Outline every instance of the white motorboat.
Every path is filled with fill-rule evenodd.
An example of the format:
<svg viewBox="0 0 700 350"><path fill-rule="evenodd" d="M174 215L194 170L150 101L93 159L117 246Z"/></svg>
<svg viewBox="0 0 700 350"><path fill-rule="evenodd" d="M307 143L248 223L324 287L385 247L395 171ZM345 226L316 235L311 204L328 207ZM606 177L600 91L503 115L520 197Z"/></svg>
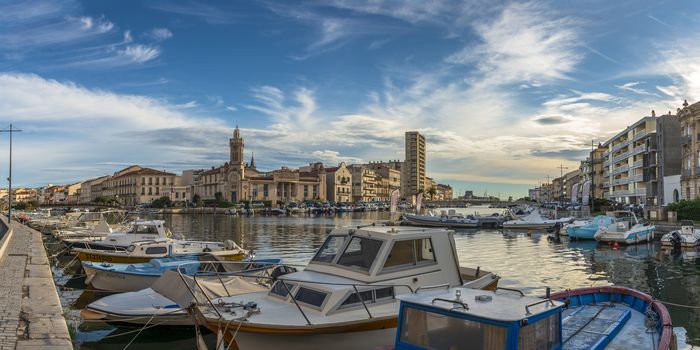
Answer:
<svg viewBox="0 0 700 350"><path fill-rule="evenodd" d="M692 220L681 220L681 230L675 230L662 236L661 241L662 247L669 248L692 248L700 245L700 229L696 229Z"/></svg>
<svg viewBox="0 0 700 350"><path fill-rule="evenodd" d="M176 240L167 238L165 239L138 241L133 242L127 249L119 250L90 249L82 248L72 248L71 253L76 254L78 258L81 262L89 261L94 262L117 263L128 263L126 264L148 262L152 259L156 258L173 257L178 257L190 255L200 255L209 254L218 256L226 260L231 260L235 261L244 259L249 253L231 240L227 240L223 242L215 242L184 240Z"/></svg>
<svg viewBox="0 0 700 350"><path fill-rule="evenodd" d="M652 241L654 236L655 226L645 224L638 219L633 211L615 211L605 214L615 218L614 222L606 226L601 227L594 235L595 239L600 242L614 242L626 244L633 244Z"/></svg>
<svg viewBox="0 0 700 350"><path fill-rule="evenodd" d="M308 349L312 343L314 348L351 349L370 349L392 344L395 337L399 305L396 296L421 290L457 286L481 289L493 289L497 287L498 275L478 269L467 269L459 266L453 235L453 231L435 228L372 226L333 230L304 271L283 275L272 286L270 292L256 292L215 299L196 308L198 323L205 325L229 344L224 346L245 349L271 349L283 346L285 350Z"/></svg>
<svg viewBox="0 0 700 350"><path fill-rule="evenodd" d="M249 277L221 274L195 276L181 275L172 270L166 272L148 288L132 292L114 294L97 300L89 304L80 312L82 319L135 324L135 325L152 324L175 326L191 326L195 323L186 310L178 305L202 304L207 301L226 296L234 296L239 294L269 291L270 280L254 278L260 271ZM273 267L270 276L278 276L289 271L297 270L282 265ZM244 266L242 262L234 266L230 261L227 268Z"/></svg>
<svg viewBox="0 0 700 350"><path fill-rule="evenodd" d="M479 225L479 220L472 216L465 216L461 213L457 213L453 208L446 212L443 210L439 216L430 211L428 215L422 215L407 213L403 215L404 220L409 224L419 226L441 227L464 228L475 228Z"/></svg>
<svg viewBox="0 0 700 350"><path fill-rule="evenodd" d="M163 220L140 220L130 223L126 230L118 232L114 232L102 237L72 238L63 239L64 244L72 248L79 248L109 250L123 249L127 248L134 242L148 240L165 239L171 237L172 233L165 227Z"/></svg>
<svg viewBox="0 0 700 350"><path fill-rule="evenodd" d="M549 219L543 218L537 210L532 210L527 216L513 220L506 221L502 224L503 228L509 229L534 230L544 230L552 228L558 224L563 226L573 221L573 218L567 217L556 219Z"/></svg>

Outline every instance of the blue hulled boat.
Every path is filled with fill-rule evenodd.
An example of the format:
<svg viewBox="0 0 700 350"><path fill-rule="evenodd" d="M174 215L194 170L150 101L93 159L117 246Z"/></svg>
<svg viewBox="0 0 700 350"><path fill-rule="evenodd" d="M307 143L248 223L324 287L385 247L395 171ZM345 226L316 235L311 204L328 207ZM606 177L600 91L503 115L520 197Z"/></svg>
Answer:
<svg viewBox="0 0 700 350"><path fill-rule="evenodd" d="M607 227L613 223L615 219L612 217L604 215L600 215L586 221L578 221L571 224L567 226L566 231L568 236L575 239L580 239L595 240L595 234L603 227Z"/></svg>

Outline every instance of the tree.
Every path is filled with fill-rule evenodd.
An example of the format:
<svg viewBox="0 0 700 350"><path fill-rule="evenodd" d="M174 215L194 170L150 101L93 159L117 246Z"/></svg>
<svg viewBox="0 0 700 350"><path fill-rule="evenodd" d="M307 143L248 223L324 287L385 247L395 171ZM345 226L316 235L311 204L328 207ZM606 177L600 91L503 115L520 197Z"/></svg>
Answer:
<svg viewBox="0 0 700 350"><path fill-rule="evenodd" d="M153 208L166 208L172 206L172 203L169 197L165 196L163 196L153 201L150 206Z"/></svg>
<svg viewBox="0 0 700 350"><path fill-rule="evenodd" d="M198 207L202 206L202 200L200 195L198 194L194 194L192 198L192 201L196 207Z"/></svg>
<svg viewBox="0 0 700 350"><path fill-rule="evenodd" d="M435 187L436 186L432 186L428 189L427 193L430 197L430 199L434 199L435 194L436 196L437 191Z"/></svg>
<svg viewBox="0 0 700 350"><path fill-rule="evenodd" d="M215 196L215 200L218 204L219 203L223 201L223 194L220 192L216 192L214 196Z"/></svg>

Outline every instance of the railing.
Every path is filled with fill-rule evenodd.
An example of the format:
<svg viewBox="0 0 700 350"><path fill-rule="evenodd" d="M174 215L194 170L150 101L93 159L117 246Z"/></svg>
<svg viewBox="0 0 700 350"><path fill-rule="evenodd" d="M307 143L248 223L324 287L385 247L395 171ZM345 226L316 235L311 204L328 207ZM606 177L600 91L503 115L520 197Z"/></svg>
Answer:
<svg viewBox="0 0 700 350"><path fill-rule="evenodd" d="M682 169L681 172L681 176L687 177L692 176L692 170L690 169Z"/></svg>
<svg viewBox="0 0 700 350"><path fill-rule="evenodd" d="M615 163L619 161L629 157L629 152L625 152L613 157L613 163Z"/></svg>
<svg viewBox="0 0 700 350"><path fill-rule="evenodd" d="M642 131L635 134L633 138L633 141L639 140L640 139L646 135L647 135L647 133L646 131Z"/></svg>
<svg viewBox="0 0 700 350"><path fill-rule="evenodd" d="M643 179L643 174L637 174L629 177L629 179L631 182L635 182L642 181Z"/></svg>
<svg viewBox="0 0 700 350"><path fill-rule="evenodd" d="M610 165L610 159L606 159L603 163L603 166L606 167Z"/></svg>
<svg viewBox="0 0 700 350"><path fill-rule="evenodd" d="M620 190L616 191L613 191L613 195L616 196L625 196L630 194L630 191L628 190Z"/></svg>
<svg viewBox="0 0 700 350"><path fill-rule="evenodd" d="M612 185L627 184L629 181L629 177L623 177L625 178L613 179L612 181Z"/></svg>
<svg viewBox="0 0 700 350"><path fill-rule="evenodd" d="M642 195L646 195L646 188L641 188L643 189L636 189L632 191L630 191L630 195L638 195L636 196Z"/></svg>
<svg viewBox="0 0 700 350"><path fill-rule="evenodd" d="M624 172L628 171L629 170L629 166L620 166L622 167L614 168L611 173L613 175L615 175Z"/></svg>
<svg viewBox="0 0 700 350"><path fill-rule="evenodd" d="M635 147L632 151L630 155L634 155L645 152L646 150L646 145L642 145Z"/></svg>
<svg viewBox="0 0 700 350"><path fill-rule="evenodd" d="M635 168L642 167L644 162L643 160L638 160L633 163L632 168Z"/></svg>

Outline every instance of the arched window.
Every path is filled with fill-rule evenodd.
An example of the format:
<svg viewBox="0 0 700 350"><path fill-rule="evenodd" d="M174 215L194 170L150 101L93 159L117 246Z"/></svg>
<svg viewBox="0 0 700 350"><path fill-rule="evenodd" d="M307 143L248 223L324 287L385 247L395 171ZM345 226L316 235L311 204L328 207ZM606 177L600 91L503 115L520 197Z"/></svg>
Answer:
<svg viewBox="0 0 700 350"><path fill-rule="evenodd" d="M673 194L673 202L678 202L679 200L679 191L676 189L674 189Z"/></svg>

